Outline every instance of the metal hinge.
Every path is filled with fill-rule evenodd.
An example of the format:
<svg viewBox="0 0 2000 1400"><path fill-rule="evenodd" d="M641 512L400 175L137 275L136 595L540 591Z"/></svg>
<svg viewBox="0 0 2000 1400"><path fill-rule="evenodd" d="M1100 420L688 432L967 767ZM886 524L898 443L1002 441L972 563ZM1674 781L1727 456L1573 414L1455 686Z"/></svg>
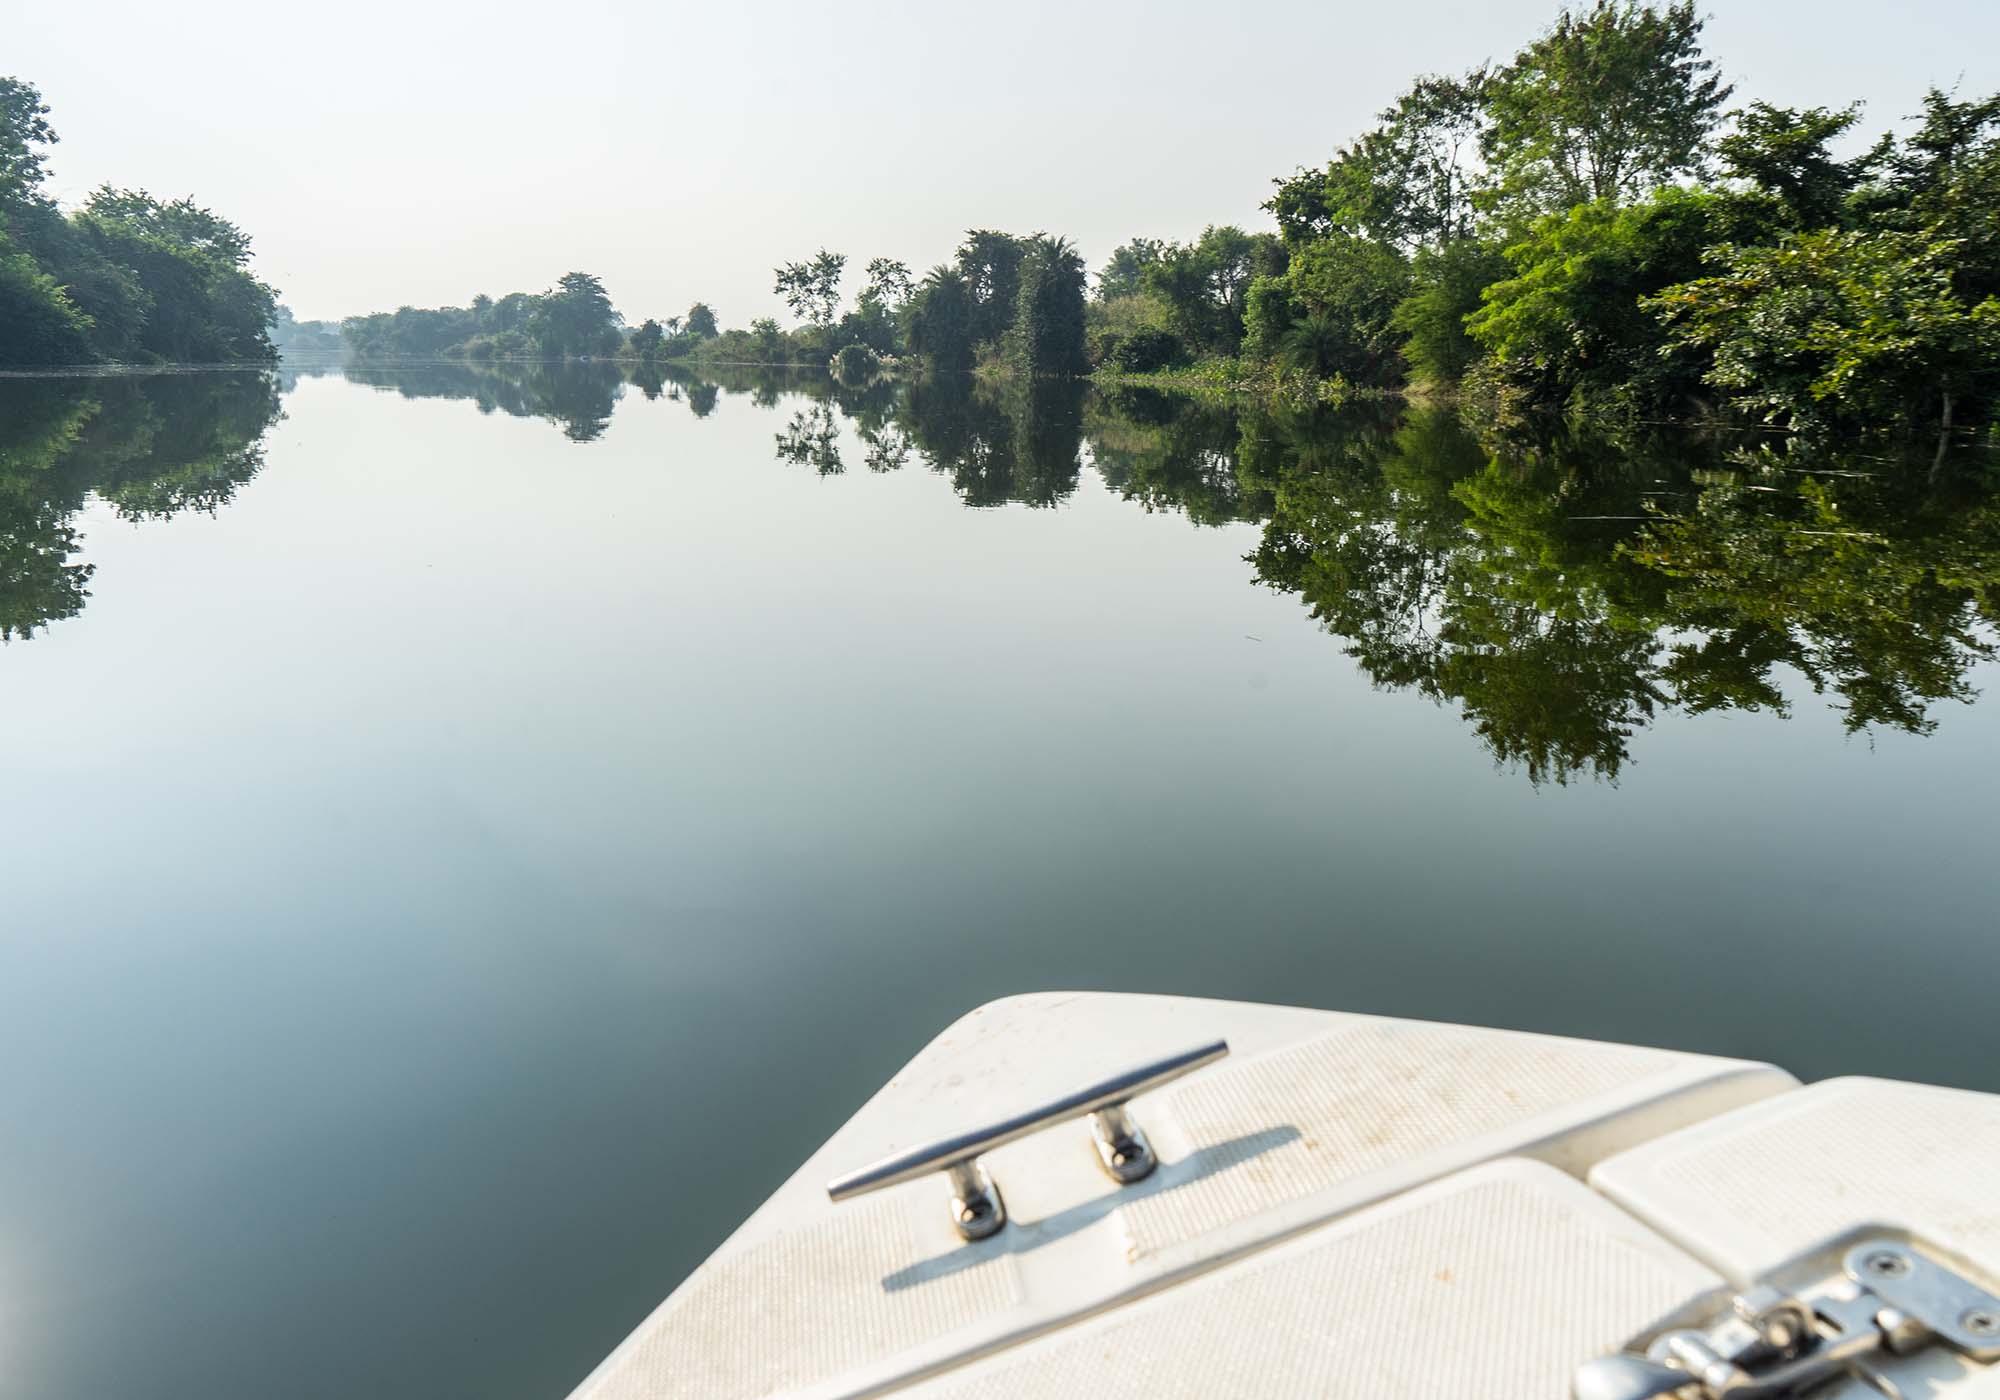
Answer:
<svg viewBox="0 0 2000 1400"><path fill-rule="evenodd" d="M1675 1329L1657 1337L1643 1352L1622 1352L1594 1360L1578 1370L1571 1390L1576 1400L1644 1400L1683 1393L1712 1400L1797 1396L1842 1376L1857 1376L1892 1397L1896 1389L1870 1370L1870 1358L1905 1355L1937 1344L1980 1363L2000 1360L2000 1299L1906 1241L1875 1237L1848 1249L1842 1261L1843 1281L1806 1298L1772 1286L1758 1286L1732 1299L1733 1315L1709 1329Z"/></svg>

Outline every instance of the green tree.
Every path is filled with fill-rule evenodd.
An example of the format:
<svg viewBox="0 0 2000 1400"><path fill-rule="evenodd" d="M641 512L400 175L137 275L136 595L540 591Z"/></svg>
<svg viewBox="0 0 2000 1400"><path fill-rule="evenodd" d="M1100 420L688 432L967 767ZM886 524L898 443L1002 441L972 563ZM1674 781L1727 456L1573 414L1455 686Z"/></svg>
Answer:
<svg viewBox="0 0 2000 1400"><path fill-rule="evenodd" d="M1593 202L1625 203L1704 167L1709 136L1731 91L1700 47L1703 20L1690 0L1659 7L1622 0L1594 0L1587 8L1565 10L1551 28L1486 83L1484 152L1496 179L1495 203L1508 213L1541 214Z"/></svg>
<svg viewBox="0 0 2000 1400"><path fill-rule="evenodd" d="M1905 139L1890 161L1896 179L1914 202L1931 192L1948 188L1971 169L1986 162L1993 152L1992 130L2000 121L2000 93L1977 101L1961 101L1935 87L1925 95L1923 120L1918 129Z"/></svg>
<svg viewBox="0 0 2000 1400"><path fill-rule="evenodd" d="M845 345L833 356L830 367L836 379L846 384L865 385L880 371L882 363L880 356L865 343L851 342Z"/></svg>
<svg viewBox="0 0 2000 1400"><path fill-rule="evenodd" d="M1699 273L1706 249L1729 236L1738 207L1726 197L1667 188L1639 204L1622 207L1600 200L1538 221L1523 239L1505 250L1514 275L1485 288L1483 306L1464 323L1474 340L1493 357L1497 373L1539 407L1557 408L1572 404L1580 396L1625 389L1662 404L1697 383L1700 358L1670 354L1675 345L1640 300Z"/></svg>
<svg viewBox="0 0 2000 1400"><path fill-rule="evenodd" d="M776 269L774 291L783 296L788 307L800 318L823 330L832 327L840 300L839 288L846 260L845 256L822 249L806 262L788 263Z"/></svg>
<svg viewBox="0 0 2000 1400"><path fill-rule="evenodd" d="M561 276L554 288L541 295L528 330L543 355L554 359L616 353L621 341L618 317L600 280L589 273L571 272Z"/></svg>
<svg viewBox="0 0 2000 1400"><path fill-rule="evenodd" d="M752 322L750 328L752 351L758 363L769 364L782 363L786 358L787 343L783 330L774 318L758 318Z"/></svg>
<svg viewBox="0 0 2000 1400"><path fill-rule="evenodd" d="M1669 288L1646 303L1672 326L1674 342L1713 355L1707 381L1733 391L1735 404L1765 421L1796 429L1840 427L1857 431L1881 430L1933 414L1940 427L1939 462L1960 404L1968 400L1987 405L2000 390L2000 297L1969 303L1954 286L1960 243L1916 233L1822 229L1794 235L1771 247L1725 247L1717 254L1723 271Z"/></svg>
<svg viewBox="0 0 2000 1400"><path fill-rule="evenodd" d="M65 217L47 200L30 200L17 208L15 243L63 288L69 301L90 319L91 358L138 362L151 358L143 343L146 327L157 307L135 268L126 263L98 236L90 218L79 215Z"/></svg>
<svg viewBox="0 0 2000 1400"><path fill-rule="evenodd" d="M66 292L25 253L14 250L4 233L0 233L0 366L42 366L86 363L95 358L90 339L93 323L71 300Z"/></svg>
<svg viewBox="0 0 2000 1400"><path fill-rule="evenodd" d="M1479 239L1459 238L1435 248L1419 248L1410 268L1411 291L1394 309L1390 326L1404 337L1402 356L1420 379L1445 384L1457 382L1480 355L1480 347L1466 329L1466 319L1480 309L1485 288L1507 277L1510 267L1501 250Z"/></svg>
<svg viewBox="0 0 2000 1400"><path fill-rule="evenodd" d="M1245 357L1261 362L1276 359L1285 336L1306 312L1294 292L1292 280L1288 275L1280 277L1265 276L1254 279L1246 295L1245 334L1241 349Z"/></svg>
<svg viewBox="0 0 2000 1400"><path fill-rule="evenodd" d="M940 265L927 274L912 296L904 310L905 335L911 351L922 358L932 371L953 377L970 371L975 357L978 311L970 286L956 266Z"/></svg>
<svg viewBox="0 0 2000 1400"><path fill-rule="evenodd" d="M684 319L683 328L687 334L704 340L713 339L719 335L719 328L715 312L706 303L696 302L689 309Z"/></svg>
<svg viewBox="0 0 2000 1400"><path fill-rule="evenodd" d="M119 190L106 185L93 192L85 208L99 219L114 221L139 232L234 267L242 267L249 259L251 243L248 235L230 221L194 204L190 198L163 204L145 191Z"/></svg>
<svg viewBox="0 0 2000 1400"><path fill-rule="evenodd" d="M1197 246L1170 244L1144 273L1145 290L1165 306L1169 329L1186 344L1200 352L1219 353L1229 346L1229 333L1212 298L1211 269Z"/></svg>
<svg viewBox="0 0 2000 1400"><path fill-rule="evenodd" d="M1146 269L1159 261L1166 247L1160 240L1142 237L1136 237L1113 251L1097 278L1096 299L1101 302L1138 294L1143 290Z"/></svg>
<svg viewBox="0 0 2000 1400"><path fill-rule="evenodd" d="M968 231L956 254L956 266L971 300L973 341L976 346L996 345L1010 328L1018 302L1020 269L1031 241L993 230L979 229Z"/></svg>
<svg viewBox="0 0 2000 1400"><path fill-rule="evenodd" d="M648 318L631 334L630 349L641 360L653 360L658 358L666 338L665 330L658 321Z"/></svg>
<svg viewBox="0 0 2000 1400"><path fill-rule="evenodd" d="M894 315L913 293L913 282L907 265L901 261L884 257L878 257L870 260L866 268L866 282L860 299L863 303L879 307L886 313Z"/></svg>
<svg viewBox="0 0 2000 1400"><path fill-rule="evenodd" d="M403 307L396 311L349 318L341 324L343 342L350 354L363 359L412 357L431 358L465 354L473 358L519 358L535 348L508 313L517 298L510 297L498 302L487 319L490 335L479 335L480 322L472 309L451 307L430 309ZM522 298L528 309L517 324L527 327L540 298Z"/></svg>
<svg viewBox="0 0 2000 1400"><path fill-rule="evenodd" d="M1337 234L1296 250L1286 279L1305 318L1319 317L1322 323L1337 330L1342 343L1329 368L1364 384L1393 384L1401 381L1400 337L1391 324L1396 308L1409 292L1408 262L1394 247L1355 236Z"/></svg>
<svg viewBox="0 0 2000 1400"><path fill-rule="evenodd" d="M1926 94L1922 124L1888 157L1890 179L1878 221L1885 226L1958 242L1953 283L1960 296L1974 302L2000 293L2000 133L2000 93L1979 101L1962 101L1935 89Z"/></svg>
<svg viewBox="0 0 2000 1400"><path fill-rule="evenodd" d="M534 294L515 292L504 295L495 303L491 313L491 322L494 328L501 331L524 329L531 320L539 300Z"/></svg>
<svg viewBox="0 0 2000 1400"><path fill-rule="evenodd" d="M1300 168L1290 177L1273 177L1274 193L1260 207L1272 214L1279 227L1281 237L1288 246L1296 247L1326 236L1335 229L1334 215L1328 199L1328 184L1333 171L1330 165L1327 169Z"/></svg>
<svg viewBox="0 0 2000 1400"><path fill-rule="evenodd" d="M47 173L46 148L57 140L38 90L19 79L0 78L0 258L5 260L5 314L0 316L0 362L19 364L73 363L100 360L264 361L276 357L268 331L276 315L275 294L248 271L250 240L237 226L186 199L164 204L143 192L99 188L76 214L66 217L41 190Z"/></svg>
<svg viewBox="0 0 2000 1400"><path fill-rule="evenodd" d="M1859 103L1836 112L1822 107L1801 111L1755 101L1736 115L1734 129L1716 142L1723 171L1782 201L1795 226L1815 228L1843 222L1850 197L1881 163L1889 149L1887 141L1847 161L1834 158L1830 146L1859 121Z"/></svg>
<svg viewBox="0 0 2000 1400"><path fill-rule="evenodd" d="M1286 369L1326 378L1342 372L1353 357L1350 326L1324 310L1311 312L1293 322L1279 338L1277 344L1277 361Z"/></svg>
<svg viewBox="0 0 2000 1400"><path fill-rule="evenodd" d="M1166 305L1169 328L1188 345L1206 353L1234 355L1242 343L1249 287L1259 273L1270 265L1273 255L1267 244L1276 242L1228 225L1206 227L1200 239L1191 245L1165 244L1142 274L1144 288Z"/></svg>
<svg viewBox="0 0 2000 1400"><path fill-rule="evenodd" d="M1070 377L1084 374L1088 367L1085 342L1087 267L1082 257L1067 239L1039 235L1034 241L1021 267L1011 346L1016 364L1031 376Z"/></svg>
<svg viewBox="0 0 2000 1400"><path fill-rule="evenodd" d="M1164 301L1143 287L1143 274L1139 290L1091 300L1086 309L1086 345L1091 364L1135 371L1155 370L1186 359L1186 346L1169 330L1170 310Z"/></svg>
<svg viewBox="0 0 2000 1400"><path fill-rule="evenodd" d="M1470 235L1474 218L1473 194L1481 177L1479 150L1485 129L1484 100L1489 78L1482 69L1462 78L1424 76L1379 115L1376 126L1336 154L1324 171L1302 171L1291 180L1277 180L1277 191L1264 207L1275 213L1287 242L1295 246L1340 233L1391 243L1407 252Z"/></svg>
<svg viewBox="0 0 2000 1400"><path fill-rule="evenodd" d="M59 140L47 119L49 111L37 87L16 78L0 76L0 213L8 206L36 196L46 176L46 148Z"/></svg>
<svg viewBox="0 0 2000 1400"><path fill-rule="evenodd" d="M276 314L276 293L248 272L250 240L237 226L186 199L164 204L142 191L120 191L105 186L94 192L73 222L96 256L130 272L148 307L136 337L138 350L153 358L179 362L266 361L276 358L268 333Z"/></svg>
<svg viewBox="0 0 2000 1400"><path fill-rule="evenodd" d="M900 348L897 318L886 304L877 297L863 295L854 309L844 314L823 347L835 356L849 346L855 346L878 358L896 355Z"/></svg>

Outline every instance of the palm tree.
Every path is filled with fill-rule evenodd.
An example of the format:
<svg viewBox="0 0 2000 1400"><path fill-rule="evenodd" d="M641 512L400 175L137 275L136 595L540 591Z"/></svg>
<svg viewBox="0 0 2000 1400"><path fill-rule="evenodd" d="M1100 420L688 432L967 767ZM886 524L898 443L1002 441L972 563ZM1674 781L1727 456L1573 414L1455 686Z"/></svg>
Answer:
<svg viewBox="0 0 2000 1400"><path fill-rule="evenodd" d="M1327 378L1338 369L1348 347L1345 330L1338 320L1324 312L1314 312L1297 322L1284 333L1279 342L1279 362L1288 370L1307 372L1319 378Z"/></svg>

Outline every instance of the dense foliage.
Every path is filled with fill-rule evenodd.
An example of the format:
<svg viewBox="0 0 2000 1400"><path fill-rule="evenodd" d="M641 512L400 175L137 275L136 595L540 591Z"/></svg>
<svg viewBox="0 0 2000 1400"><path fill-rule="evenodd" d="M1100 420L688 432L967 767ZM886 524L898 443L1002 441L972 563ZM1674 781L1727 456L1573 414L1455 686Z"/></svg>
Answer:
<svg viewBox="0 0 2000 1400"><path fill-rule="evenodd" d="M1732 90L1701 46L1703 22L1692 4L1592 0L1561 12L1549 29L1505 63L1456 76L1423 76L1326 165L1279 180L1268 203L1278 237L1213 227L1191 246L1139 238L1111 253L1090 308L1090 358L1100 370L1133 375L1203 361L1231 366L1209 377L1239 383L1260 373L1375 388L1460 386L1500 413L1614 415L1629 420L1721 413L1804 433L1937 434L1940 454L1955 432L1995 427L2000 383L2000 96L1974 102L1933 90L1913 132L1858 142L1859 106L1797 110L1756 102L1726 111Z"/></svg>
<svg viewBox="0 0 2000 1400"><path fill-rule="evenodd" d="M276 314L275 294L249 271L250 240L237 226L186 199L166 203L144 192L100 187L78 209L65 213L45 191L48 148L58 141L38 91L22 80L0 77L0 368L105 362L258 362L275 357L270 330Z"/></svg>
<svg viewBox="0 0 2000 1400"><path fill-rule="evenodd" d="M601 281L588 273L570 271L542 294L511 293L496 300L481 293L468 307L413 308L350 318L341 326L348 353L360 359L404 358L545 359L611 357L629 351L636 356L657 358L684 351L700 339L678 316L665 325L649 319L629 336ZM698 303L689 316L701 311L712 324L712 311Z"/></svg>

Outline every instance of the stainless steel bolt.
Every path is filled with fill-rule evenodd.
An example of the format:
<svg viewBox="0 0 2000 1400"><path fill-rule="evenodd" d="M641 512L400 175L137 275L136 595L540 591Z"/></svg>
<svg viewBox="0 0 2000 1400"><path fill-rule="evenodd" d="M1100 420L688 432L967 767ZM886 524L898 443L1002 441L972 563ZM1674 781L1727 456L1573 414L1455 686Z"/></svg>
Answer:
<svg viewBox="0 0 2000 1400"><path fill-rule="evenodd" d="M1976 1308L1967 1311L1960 1319L1961 1326L1967 1331L1975 1335L1984 1336L2000 1335L2000 1315L1988 1310Z"/></svg>

